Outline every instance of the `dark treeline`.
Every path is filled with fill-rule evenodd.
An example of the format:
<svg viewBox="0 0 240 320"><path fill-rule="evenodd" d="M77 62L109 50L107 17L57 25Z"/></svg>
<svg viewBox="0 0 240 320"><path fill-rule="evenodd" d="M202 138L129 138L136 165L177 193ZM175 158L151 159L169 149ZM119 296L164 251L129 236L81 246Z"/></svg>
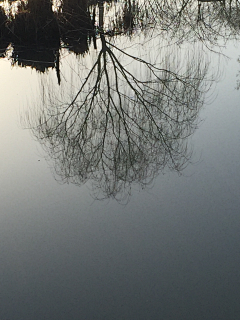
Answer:
<svg viewBox="0 0 240 320"><path fill-rule="evenodd" d="M118 2L108 2L108 7L115 6L118 10L113 14L109 26L104 19L105 1L101 0L61 0L57 2L50 0L22 0L18 2L11 1L11 8L15 3L15 9L6 11L0 5L0 56L4 57L7 49L11 43L11 50L12 65L29 66L41 72L45 71L49 68L56 68L59 76L59 49L64 47L77 54L83 54L87 52L91 43L96 47L96 38L101 34L112 36L128 32L130 35L134 28L140 29L157 26L162 30L169 32L169 38L177 36L179 40L197 38L202 41L215 42L215 38L220 38L239 33L239 0L224 1L170 0L163 1L149 0L144 2L133 0L125 0ZM226 26L231 31L226 35Z"/></svg>
<svg viewBox="0 0 240 320"><path fill-rule="evenodd" d="M49 68L56 68L59 83L60 81L59 60L60 50L63 46L76 54L85 54L88 50L91 43L96 47L96 37L103 32L103 22L104 2L93 0L60 0L57 4L51 0L22 0L17 2L13 1L9 2L10 9L15 4L14 9L6 10L6 7L0 5L0 57L4 57L11 44L11 56L12 64L24 67L29 66L41 72L45 72ZM116 30L118 27L118 33L132 27L126 7L126 3L123 3L123 13L114 27L110 35L117 34Z"/></svg>
<svg viewBox="0 0 240 320"><path fill-rule="evenodd" d="M25 1L21 0L16 6L15 10L11 11L7 14L2 6L0 9L0 15L1 41L6 40L19 44L26 45L30 44L55 45L59 44L60 39L67 38L67 34L72 31L81 31L85 33L92 30L92 23L87 5L86 0L76 1L78 0L64 1L54 12L52 8L53 5L51 0L31 0Z"/></svg>
<svg viewBox="0 0 240 320"><path fill-rule="evenodd" d="M8 12L0 5L0 57L4 57L11 43L11 55L12 65L29 66L41 72L45 72L49 68L56 68L59 82L60 82L59 61L59 51L63 46L76 54L83 54L87 52L91 43L93 43L96 49L96 37L101 31L103 24L103 2L80 0L69 0L59 1L57 6L52 0L30 0L26 1L22 0L20 2L16 2L15 9ZM118 24L124 31L129 27L129 17L126 16L126 9ZM98 12L98 22L96 22L96 9Z"/></svg>
<svg viewBox="0 0 240 320"><path fill-rule="evenodd" d="M6 13L2 6L0 9L0 53L2 58L10 44L13 50L11 56L13 64L17 64L21 66L30 66L42 72L49 68L58 67L59 50L62 45L77 53L84 53L88 50L88 46L91 39L95 34L94 27L94 21L90 18L90 14L88 10L86 0L78 1L74 0L70 1L66 1L59 6L58 10L53 11L52 6L52 2L48 0L29 0L28 2L22 1L16 5L15 12Z"/></svg>

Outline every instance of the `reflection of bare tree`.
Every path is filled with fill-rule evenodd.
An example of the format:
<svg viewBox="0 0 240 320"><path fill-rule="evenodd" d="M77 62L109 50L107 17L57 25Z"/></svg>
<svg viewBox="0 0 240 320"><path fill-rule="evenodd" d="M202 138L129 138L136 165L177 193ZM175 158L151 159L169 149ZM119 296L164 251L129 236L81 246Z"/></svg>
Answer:
<svg viewBox="0 0 240 320"><path fill-rule="evenodd" d="M133 0L132 3L135 6L127 6L130 8L127 15L131 15L133 25L137 27L144 28L151 26L158 27L162 32L167 31L169 38L173 39L174 37L179 42L186 40L200 40L207 44L217 44L217 40L226 40L230 37L239 35L239 14L240 4L239 0L234 1L230 0L223 0L218 1L214 0L210 1L183 0L169 0L161 1L153 0L143 1L139 0L137 1ZM125 15L123 11L121 15Z"/></svg>
<svg viewBox="0 0 240 320"><path fill-rule="evenodd" d="M95 62L83 81L78 92L72 96L71 101L65 103L64 99L69 95L69 90L61 97L52 93L44 95L44 105L39 116L29 119L35 137L39 139L55 162L55 170L63 182L70 182L81 185L91 179L94 188L100 188L104 196L117 198L124 191L129 192L132 183L137 183L143 186L151 182L158 172L166 168L180 172L187 163L191 155L191 151L187 149L187 138L195 128L199 110L203 102L203 94L206 89L204 80L207 72L207 66L196 60L189 61L184 70L178 70L174 56L165 59L164 68L132 55L118 48L109 42L101 35L102 48L99 52ZM124 63L120 62L119 53ZM130 62L133 68L128 67ZM83 73L78 76L83 77Z"/></svg>

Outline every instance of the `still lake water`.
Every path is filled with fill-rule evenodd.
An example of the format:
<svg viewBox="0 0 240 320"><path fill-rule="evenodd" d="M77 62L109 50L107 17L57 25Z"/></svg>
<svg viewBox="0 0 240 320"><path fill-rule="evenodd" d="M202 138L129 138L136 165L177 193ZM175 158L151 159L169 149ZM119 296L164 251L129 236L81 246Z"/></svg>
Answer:
<svg viewBox="0 0 240 320"><path fill-rule="evenodd" d="M192 158L181 173L165 168L159 170L150 186L143 188L136 183L132 184L130 196L123 202L112 199L95 200L89 181L81 186L70 183L61 183L55 173L54 162L33 134L26 117L31 121L40 109L42 91L54 87L59 91L54 70L42 75L29 68L12 67L7 59L0 59L1 78L0 83L1 114L0 119L2 156L0 162L1 185L0 246L0 320L85 319L183 319L224 319L239 319L240 311L239 297L240 279L240 146L239 142L240 128L240 92L236 89L240 65L237 61L240 53L239 43L230 40L223 52L228 58L204 50L209 62L209 76L217 74L217 83L213 84L198 115L198 127L188 139L188 144L192 151ZM95 54L92 49L92 56L85 55L86 63L65 51L61 59L63 79L73 79L77 66L90 66ZM80 85L74 79L75 93ZM142 46L142 56L147 48ZM198 48L192 55L197 57ZM172 54L178 54L176 47ZM128 66L134 70L134 64Z"/></svg>

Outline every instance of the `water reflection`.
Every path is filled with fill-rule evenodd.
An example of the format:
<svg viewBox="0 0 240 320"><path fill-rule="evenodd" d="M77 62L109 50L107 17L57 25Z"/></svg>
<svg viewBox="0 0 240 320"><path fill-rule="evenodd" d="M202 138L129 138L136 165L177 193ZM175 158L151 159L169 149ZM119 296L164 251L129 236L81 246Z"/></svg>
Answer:
<svg viewBox="0 0 240 320"><path fill-rule="evenodd" d="M131 187L135 182L142 187L150 184L157 174L167 168L179 172L183 169L190 159L191 155L187 139L193 132L197 125L199 111L204 101L205 93L209 90L208 64L201 55L196 52L192 52L192 56L178 56L177 50L167 51L160 57L157 49L154 55L144 59L134 55L116 45L101 34L101 47L91 67L87 73L85 68L81 69L77 75L77 79L67 80L61 86L60 91L54 91L53 87L43 84L42 107L38 106L37 114L29 112L28 124L32 129L34 136L38 139L54 162L55 171L62 182L70 182L80 186L90 180L95 197L113 197L121 200L131 193ZM79 90L75 93L78 80Z"/></svg>
<svg viewBox="0 0 240 320"><path fill-rule="evenodd" d="M40 0L30 0L26 2L20 1L17 6L16 13L10 11L9 16L2 9L3 40L10 39L12 48L11 59L13 65L30 66L43 73L50 68L55 68L60 89L55 91L54 86L43 85L42 103L36 117L30 115L28 119L34 135L43 145L54 162L55 171L62 181L81 185L91 180L95 196L122 198L131 193L131 184L136 183L142 187L149 185L157 174L167 168L180 173L191 157L191 151L188 147L187 139L193 132L196 127L199 111L204 101L204 97L209 88L208 65L204 56L194 52L182 57L180 47L171 51L159 49L153 44L154 52L145 51L149 56L144 58L126 49L124 45L117 45L116 37L128 36L134 42L140 29L145 31L145 38L141 44L151 37L161 39L169 49L173 39L178 45L184 42L201 42L208 48L222 40L226 41L239 34L238 11L239 1L177 1L132 1L115 3L111 2L66 0L52 6L53 2L46 0L42 6ZM82 57L88 52L95 59L88 68L86 60L75 78L62 77L60 68L62 47ZM91 51L91 41L96 52Z"/></svg>
<svg viewBox="0 0 240 320"><path fill-rule="evenodd" d="M28 1L18 1L4 2L4 6L0 6L0 40L1 56L4 57L9 44L13 47L12 62L21 66L29 66L43 72L50 68L56 68L58 73L59 63L58 58L63 47L77 54L84 54L88 52L92 41L96 49L96 40L100 33L105 35L116 36L127 34L132 37L141 30L150 31L154 28L158 29L159 36L167 33L169 41L175 41L180 44L184 41L202 41L209 49L214 45L221 45L229 39L239 36L239 1L202 1L188 0L183 2L178 0L157 1L153 0L144 1L124 1L116 2L67 0L63 1L39 0L30 0Z"/></svg>

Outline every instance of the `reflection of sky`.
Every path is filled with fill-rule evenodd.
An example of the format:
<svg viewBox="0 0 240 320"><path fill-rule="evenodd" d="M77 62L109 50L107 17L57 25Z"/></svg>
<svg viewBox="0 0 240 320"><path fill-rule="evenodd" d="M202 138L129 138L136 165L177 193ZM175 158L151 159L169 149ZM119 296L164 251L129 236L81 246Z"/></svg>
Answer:
<svg viewBox="0 0 240 320"><path fill-rule="evenodd" d="M1 75L0 82L0 101L1 109L0 124L1 130L0 143L2 156L0 159L1 185L1 206L4 206L4 203L8 203L10 207L17 203L16 208L20 208L21 201L26 204L27 190L29 189L28 184L32 184L39 174L37 171L36 163L39 157L37 146L30 136L28 131L21 128L20 117L22 111L31 97L34 105L34 97L38 89L39 85L37 80L39 75L34 71L29 68L12 68L9 61L2 59L0 62ZM0 214L10 213L6 207Z"/></svg>
<svg viewBox="0 0 240 320"><path fill-rule="evenodd" d="M217 85L218 96L214 103L206 106L201 115L204 121L191 140L195 151L195 158L201 160L188 166L183 176L170 173L160 176L151 190L146 191L132 190L133 195L128 205L124 206L111 201L93 201L86 187L78 188L71 185L59 185L53 179L48 166L42 156L43 152L37 142L33 141L28 130L22 130L19 119L24 107L19 107L38 86L38 75L30 69L12 68L8 62L1 60L0 97L0 144L1 148L0 169L0 207L0 319L20 320L47 319L167 319L200 319L236 320L240 312L238 293L240 280L239 271L240 255L239 245L240 209L239 192L240 178L239 161L240 157L239 140L239 91L235 91L237 70L239 66L236 62L239 50L233 48L231 54L235 58L227 63L224 81Z"/></svg>

